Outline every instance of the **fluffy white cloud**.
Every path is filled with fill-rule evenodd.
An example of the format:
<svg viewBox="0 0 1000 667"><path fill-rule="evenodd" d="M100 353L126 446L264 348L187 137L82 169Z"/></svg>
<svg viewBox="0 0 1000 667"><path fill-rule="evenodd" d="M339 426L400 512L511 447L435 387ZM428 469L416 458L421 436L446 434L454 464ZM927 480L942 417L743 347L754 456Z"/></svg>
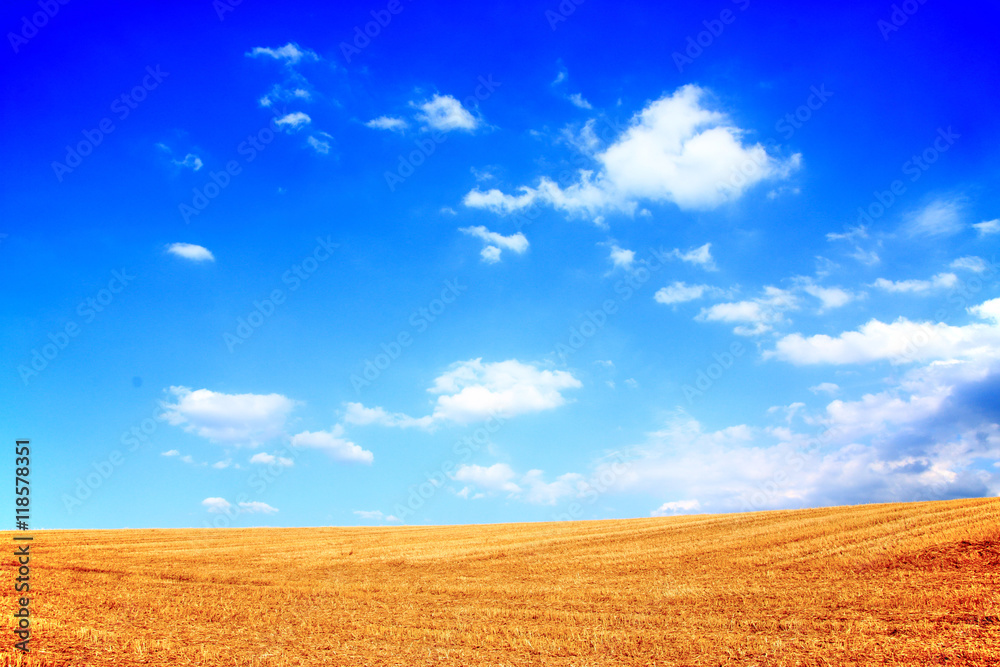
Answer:
<svg viewBox="0 0 1000 667"><path fill-rule="evenodd" d="M294 130L311 123L311 119L309 115L303 112L291 112L275 120L274 122L277 126Z"/></svg>
<svg viewBox="0 0 1000 667"><path fill-rule="evenodd" d="M377 129L402 132L409 126L405 119L397 117L381 116L368 121L365 125L370 128Z"/></svg>
<svg viewBox="0 0 1000 667"><path fill-rule="evenodd" d="M977 230L979 237L1000 233L1000 218L973 224L973 227Z"/></svg>
<svg viewBox="0 0 1000 667"><path fill-rule="evenodd" d="M257 501L250 501L248 502L239 502L238 505L240 513L253 514L261 513L264 514L273 514L279 511L275 508L266 503Z"/></svg>
<svg viewBox="0 0 1000 667"><path fill-rule="evenodd" d="M752 300L721 303L702 309L695 319L699 321L738 323L733 332L739 335L758 335L771 330L773 325L784 320L784 311L798 309L798 300L791 292L767 285L762 296Z"/></svg>
<svg viewBox="0 0 1000 667"><path fill-rule="evenodd" d="M977 273L984 273L990 268L990 264L982 258L977 256L965 256L956 259L950 264L950 268L961 270L966 270Z"/></svg>
<svg viewBox="0 0 1000 667"><path fill-rule="evenodd" d="M508 464L498 463L488 467L477 465L463 464L450 476L454 481L468 482L491 491L500 491L517 494L521 492L521 488L512 480L517 476Z"/></svg>
<svg viewBox="0 0 1000 667"><path fill-rule="evenodd" d="M663 503L660 507L650 513L652 517L660 517L669 516L692 511L698 510L701 506L698 500L694 499L668 502Z"/></svg>
<svg viewBox="0 0 1000 667"><path fill-rule="evenodd" d="M294 43L289 43L284 46L276 48L260 47L256 47L246 53L246 56L255 58L261 56L265 56L282 61L289 65L294 65L303 60L317 60L319 59L316 53L309 49L305 49Z"/></svg>
<svg viewBox="0 0 1000 667"><path fill-rule="evenodd" d="M675 304L699 299L707 294L711 295L721 293L720 289L707 285L688 285L684 282L676 281L670 285L659 289L654 295L655 301L662 304Z"/></svg>
<svg viewBox="0 0 1000 667"><path fill-rule="evenodd" d="M223 498L219 497L209 497L205 499L201 503L209 513L224 513L229 511L232 507L230 503Z"/></svg>
<svg viewBox="0 0 1000 667"><path fill-rule="evenodd" d="M778 339L774 350L765 353L765 357L773 357L799 365L820 364L852 364L886 360L894 364L924 361L971 358L1000 358L1000 305L1000 300L994 299L969 310L984 319L993 319L993 324L972 323L964 326L952 326L944 323L914 322L902 317L891 323L884 323L874 318L855 331L844 332L835 338L824 334L805 337L797 332Z"/></svg>
<svg viewBox="0 0 1000 667"><path fill-rule="evenodd" d="M441 95L435 94L430 100L420 103L411 102L411 105L419 110L417 117L426 127L446 132L454 130L473 131L479 126L480 121L467 110L462 105L457 99L450 95Z"/></svg>
<svg viewBox="0 0 1000 667"><path fill-rule="evenodd" d="M890 292L899 293L925 293L935 289L947 289L953 287L958 283L958 279L956 275L952 273L940 273L935 275L929 280L913 280L893 281L882 278L878 278L871 286Z"/></svg>
<svg viewBox="0 0 1000 667"><path fill-rule="evenodd" d="M326 155L330 153L332 136L325 132L320 132L314 135L310 135L307 139L308 145L319 154Z"/></svg>
<svg viewBox="0 0 1000 667"><path fill-rule="evenodd" d="M955 199L937 199L919 210L908 215L903 228L905 232L911 236L937 237L955 234L965 226L961 223L962 201Z"/></svg>
<svg viewBox="0 0 1000 667"><path fill-rule="evenodd" d="M343 437L345 432L341 424L336 424L330 431L304 432L292 436L290 444L294 447L315 448L326 452L335 459L341 461L371 464L373 460L373 453L364 449Z"/></svg>
<svg viewBox="0 0 1000 667"><path fill-rule="evenodd" d="M809 391L813 392L814 394L825 393L832 395L839 393L840 389L838 384L827 382L823 382L819 384L809 388Z"/></svg>
<svg viewBox="0 0 1000 667"><path fill-rule="evenodd" d="M613 264L614 268L622 268L626 270L630 269L635 259L635 252L631 250L625 249L620 247L616 244L612 244L610 252L610 258Z"/></svg>
<svg viewBox="0 0 1000 667"><path fill-rule="evenodd" d="M529 243L525 236L520 232L507 236L489 230L484 226L471 226L473 227L458 228L460 232L482 240L486 244L481 253L482 260L488 263L495 263L500 261L502 250L506 249L521 255L529 248Z"/></svg>
<svg viewBox="0 0 1000 667"><path fill-rule="evenodd" d="M289 458L277 456L268 453L260 452L251 457L250 463L255 464L275 464L281 467L290 467L294 465L294 461Z"/></svg>
<svg viewBox="0 0 1000 667"><path fill-rule="evenodd" d="M508 464L497 463L488 467L476 465L463 464L450 476L453 480L470 484L488 493L495 492L502 492L531 504L553 505L563 499L580 495L584 489L582 476L575 473L568 473L560 476L551 482L545 482L543 471L535 469L519 476ZM459 492L462 498L469 498L470 486Z"/></svg>
<svg viewBox="0 0 1000 667"><path fill-rule="evenodd" d="M580 108L590 110L588 109L592 109L592 105L579 93L574 93L568 96L569 101L574 105Z"/></svg>
<svg viewBox="0 0 1000 667"><path fill-rule="evenodd" d="M191 153L185 155L184 160L171 160L175 165L192 169L194 171L200 170L203 166L202 160L197 156Z"/></svg>
<svg viewBox="0 0 1000 667"><path fill-rule="evenodd" d="M161 453L162 456L169 457L178 456L180 455L179 451L175 449L172 449Z"/></svg>
<svg viewBox="0 0 1000 667"><path fill-rule="evenodd" d="M682 253L679 249L675 249L668 255L682 261L700 266L705 269L711 271L717 270L717 268L711 254L711 243L705 243L705 244Z"/></svg>
<svg viewBox="0 0 1000 667"><path fill-rule="evenodd" d="M162 403L165 419L172 425L181 426L187 431L216 442L241 446L255 447L263 442L282 435L286 419L295 406L295 401L279 394L258 395L254 394L225 394L205 389L193 390L180 386L172 386L169 390L176 399L175 403Z"/></svg>
<svg viewBox="0 0 1000 667"><path fill-rule="evenodd" d="M208 249L196 244L184 243L179 242L170 244L166 248L168 252L177 256L193 261L215 261L214 255Z"/></svg>
<svg viewBox="0 0 1000 667"><path fill-rule="evenodd" d="M806 278L799 278L798 283L801 289L821 302L821 311L824 311L844 306L857 298L857 295L839 287L827 287L816 284L812 279Z"/></svg>
<svg viewBox="0 0 1000 667"><path fill-rule="evenodd" d="M467 206L486 208L502 214L517 211L538 202L569 213L596 216L608 211L634 213L640 202L671 202L683 209L710 209L741 196L752 186L764 180L786 177L799 166L799 154L784 161L768 154L761 144L746 145L741 142L744 131L734 125L726 114L706 108L703 103L708 93L696 85L688 85L653 102L633 117L627 129L602 152L594 152L595 170L580 170L577 182L565 188L544 176L535 187L522 186L514 196L495 189L483 192L476 189L467 194L464 201Z"/></svg>
<svg viewBox="0 0 1000 667"><path fill-rule="evenodd" d="M550 410L561 406L567 401L561 392L582 387L582 383L567 371L541 370L534 366L514 360L486 363L478 358L453 364L449 370L436 378L429 392L438 395L431 415L419 418L413 418L401 413L390 413L381 407L369 408L357 403L348 403L345 421L358 425L375 424L390 427L420 427L431 429L444 422L463 424L486 420L492 417L504 419L521 414Z"/></svg>

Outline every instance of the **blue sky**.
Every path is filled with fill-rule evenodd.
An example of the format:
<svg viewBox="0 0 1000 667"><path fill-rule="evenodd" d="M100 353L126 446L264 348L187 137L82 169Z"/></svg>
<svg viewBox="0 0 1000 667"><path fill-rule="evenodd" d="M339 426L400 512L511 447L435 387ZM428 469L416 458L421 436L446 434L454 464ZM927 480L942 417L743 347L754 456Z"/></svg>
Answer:
<svg viewBox="0 0 1000 667"><path fill-rule="evenodd" d="M986 3L856 3L810 7L750 0L686 3L452 3L178 2L164 8L76 1L11 3L3 9L6 150L0 266L4 288L0 324L0 393L4 437L32 439L33 527L68 528L466 523L631 517L1000 495L1000 318L998 157L996 7Z"/></svg>

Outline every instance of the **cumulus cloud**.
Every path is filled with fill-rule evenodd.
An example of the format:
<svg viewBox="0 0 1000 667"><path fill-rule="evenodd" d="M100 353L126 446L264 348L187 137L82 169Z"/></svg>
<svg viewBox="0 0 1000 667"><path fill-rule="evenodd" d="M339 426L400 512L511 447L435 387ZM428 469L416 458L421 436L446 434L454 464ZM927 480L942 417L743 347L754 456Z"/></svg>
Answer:
<svg viewBox="0 0 1000 667"><path fill-rule="evenodd" d="M450 476L454 481L468 482L491 491L501 491L509 493L520 493L522 488L513 481L516 475L509 465L500 462L488 467L477 465L463 464Z"/></svg>
<svg viewBox="0 0 1000 667"><path fill-rule="evenodd" d="M689 500L673 501L664 503L658 508L650 513L652 517L662 517L691 512L698 510L701 506L698 500L694 499Z"/></svg>
<svg viewBox="0 0 1000 667"><path fill-rule="evenodd" d="M878 278L871 286L890 292L897 293L925 293L937 289L946 289L954 287L958 282L957 276L952 273L940 273L935 275L929 280L913 280L893 281L882 278Z"/></svg>
<svg viewBox="0 0 1000 667"><path fill-rule="evenodd" d="M181 455L179 451L175 449L172 449L161 453L162 456L169 457L177 456Z"/></svg>
<svg viewBox="0 0 1000 667"><path fill-rule="evenodd" d="M324 451L338 461L371 464L374 457L372 452L366 450L345 438L343 426L337 423L330 431L319 431L315 432L305 431L291 437L291 445L295 447L312 448Z"/></svg>
<svg viewBox="0 0 1000 667"><path fill-rule="evenodd" d="M535 366L514 360L483 363L480 358L454 363L448 371L437 377L428 391L437 396L432 414L421 418L413 418L401 413L390 413L381 407L369 408L357 403L348 403L346 421L356 424L371 424L403 428L415 426L430 429L444 423L467 424L492 418L509 418L517 415L554 409L566 403L563 391L582 387L582 383L567 371L541 370Z"/></svg>
<svg viewBox="0 0 1000 667"><path fill-rule="evenodd" d="M383 130L401 132L408 128L408 124L405 119L397 117L390 117L384 115L373 119L365 123L366 127Z"/></svg>
<svg viewBox="0 0 1000 667"><path fill-rule="evenodd" d="M266 503L257 501L251 501L247 502L239 502L238 505L240 513L255 514L259 513L264 514L273 514L279 511L275 508Z"/></svg>
<svg viewBox="0 0 1000 667"><path fill-rule="evenodd" d="M806 277L799 277L796 281L799 287L803 291L819 300L821 304L820 310L821 312L841 307L858 298L858 295L851 292L840 287L830 286L829 287L820 285L811 279Z"/></svg>
<svg viewBox="0 0 1000 667"><path fill-rule="evenodd" d="M579 108L588 110L592 109L592 105L579 93L574 93L568 96L568 98L571 103Z"/></svg>
<svg viewBox="0 0 1000 667"><path fill-rule="evenodd" d="M274 121L275 125L290 130L296 130L312 122L309 115L303 112L291 112L279 118Z"/></svg>
<svg viewBox="0 0 1000 667"><path fill-rule="evenodd" d="M296 405L295 401L279 394L258 395L254 394L227 394L204 389L193 390L182 386L171 386L168 391L175 397L176 403L163 402L164 416L167 422L215 442L238 446L256 447L263 442L282 436L287 417Z"/></svg>
<svg viewBox="0 0 1000 667"><path fill-rule="evenodd" d="M170 244L166 248L167 252L182 258L197 262L206 261L215 261L214 255L206 248L202 246L188 243L179 242Z"/></svg>
<svg viewBox="0 0 1000 667"><path fill-rule="evenodd" d="M283 62L288 65L294 65L303 60L318 60L319 58L315 52L309 49L302 48L297 44L290 42L284 46L276 48L262 47L256 47L246 53L246 57L258 57L263 56L272 58Z"/></svg>
<svg viewBox="0 0 1000 667"><path fill-rule="evenodd" d="M993 324L973 323L962 326L954 326L943 323L915 322L901 317L889 324L873 319L856 330L844 332L836 337L822 334L806 337L799 333L790 334L778 340L774 350L765 353L765 357L772 357L799 365L867 363L884 360L894 364L968 358L995 358L1000 356L1000 300L993 299L970 309L972 313L984 319L993 319Z"/></svg>
<svg viewBox="0 0 1000 667"><path fill-rule="evenodd" d="M911 237L941 237L955 234L965 226L961 221L961 215L963 206L961 201L957 199L936 199L919 210L908 215L902 229Z"/></svg>
<svg viewBox="0 0 1000 667"><path fill-rule="evenodd" d="M983 258L976 256L966 256L955 259L949 266L953 269L970 271L976 273L984 273L990 268L990 264Z"/></svg>
<svg viewBox="0 0 1000 667"><path fill-rule="evenodd" d="M696 285L688 285L684 282L676 281L670 285L659 289L654 295L654 300L659 303L668 305L686 302L700 299L704 296L721 294L722 290L711 286L702 284Z"/></svg>
<svg viewBox="0 0 1000 667"><path fill-rule="evenodd" d="M631 269L635 259L635 252L631 250L625 249L620 247L616 244L611 244L610 257L614 268L622 268L626 270Z"/></svg>
<svg viewBox="0 0 1000 667"><path fill-rule="evenodd" d="M611 210L633 214L641 202L670 202L683 209L711 209L742 196L749 188L764 180L785 178L800 165L800 155L783 160L768 154L761 144L743 144L745 131L735 126L727 114L706 108L707 91L695 85L688 85L651 103L632 118L628 128L602 152L594 152L595 168L579 170L577 182L564 188L548 177L543 177L536 186L522 186L513 194L506 194L497 189L469 191L464 200L465 206L489 209L500 214L515 212L536 203L545 204L569 214L584 214L595 217Z"/></svg>
<svg viewBox="0 0 1000 667"><path fill-rule="evenodd" d="M255 464L273 464L282 467L290 467L294 465L294 461L289 458L277 456L268 453L260 452L251 457L250 463Z"/></svg>
<svg viewBox="0 0 1000 667"><path fill-rule="evenodd" d="M1000 233L1000 218L973 224L972 226L976 229L979 236L982 237L989 235Z"/></svg>
<svg viewBox="0 0 1000 667"><path fill-rule="evenodd" d="M838 384L827 382L823 382L819 384L811 387L808 389L815 394L824 393L832 395L839 393L840 389Z"/></svg>
<svg viewBox="0 0 1000 667"><path fill-rule="evenodd" d="M502 250L509 250L517 254L522 254L528 250L529 243L525 236L520 232L507 236L491 231L484 226L473 226L458 229L460 232L479 239L486 244L481 252L482 260L488 263L500 262Z"/></svg>
<svg viewBox="0 0 1000 667"><path fill-rule="evenodd" d="M756 299L721 303L702 309L695 319L699 321L735 323L734 333L738 335L758 335L771 330L774 324L785 321L784 313L789 310L796 310L799 306L798 299L789 291L768 285L761 296Z"/></svg>
<svg viewBox="0 0 1000 667"><path fill-rule="evenodd" d="M425 127L445 132L456 130L471 132L478 128L481 122L467 110L462 105L457 99L450 95L443 95L435 94L430 100L420 103L411 102L411 106L418 108L417 119L423 123Z"/></svg>
<svg viewBox="0 0 1000 667"><path fill-rule="evenodd" d="M470 484L488 494L500 492L532 504L553 505L566 498L579 496L585 489L583 476L576 473L568 473L560 476L550 482L545 481L544 472L535 468L519 476L507 463L497 463L487 467L470 464L462 464L451 476L452 480ZM460 491L461 497L469 497L470 486Z"/></svg>
<svg viewBox="0 0 1000 667"><path fill-rule="evenodd" d="M219 497L208 497L203 500L201 504L205 507L208 512L213 513L226 513L232 508L231 504L223 498Z"/></svg>
<svg viewBox="0 0 1000 667"><path fill-rule="evenodd" d="M706 243L699 247L691 249L685 252L675 249L668 255L684 262L694 264L710 271L715 271L717 268L711 254L711 243Z"/></svg>

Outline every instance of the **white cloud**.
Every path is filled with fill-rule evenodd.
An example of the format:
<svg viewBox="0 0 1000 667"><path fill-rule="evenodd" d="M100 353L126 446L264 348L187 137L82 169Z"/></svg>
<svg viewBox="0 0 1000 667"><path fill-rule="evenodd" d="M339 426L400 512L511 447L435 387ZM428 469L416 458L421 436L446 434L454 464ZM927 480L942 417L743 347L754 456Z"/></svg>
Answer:
<svg viewBox="0 0 1000 667"><path fill-rule="evenodd" d="M699 299L708 294L714 294L722 292L719 289L708 285L688 285L684 282L676 281L670 285L659 289L654 295L655 301L662 304L673 304L686 302Z"/></svg>
<svg viewBox="0 0 1000 667"><path fill-rule="evenodd" d="M256 47L245 55L249 57L267 56L284 62L289 65L297 64L301 60L318 60L319 58L315 52L309 49L304 49L293 43L289 43L284 46L278 48Z"/></svg>
<svg viewBox="0 0 1000 667"><path fill-rule="evenodd" d="M215 469L224 469L229 468L232 464L232 459L224 459L226 460L221 460L211 465Z"/></svg>
<svg viewBox="0 0 1000 667"><path fill-rule="evenodd" d="M466 206L490 209L500 214L514 212L538 202L570 214L598 215L611 210L634 214L640 202L671 202L683 209L711 209L738 198L759 181L786 177L799 166L799 154L784 161L768 154L761 144L744 145L741 140L745 132L734 125L726 114L705 108L702 103L708 92L696 85L688 85L653 102L633 117L628 128L602 152L594 153L595 170L580 170L578 182L565 188L544 176L535 187L521 186L513 196L494 189L484 192L476 189L465 195Z"/></svg>
<svg viewBox="0 0 1000 667"><path fill-rule="evenodd" d="M273 514L278 512L279 510L265 503L257 501L250 501L248 502L239 502L238 505L241 513L252 514L262 513L265 514Z"/></svg>
<svg viewBox="0 0 1000 667"><path fill-rule="evenodd" d="M500 462L488 467L477 465L463 464L450 476L454 481L468 482L485 489L492 491L501 491L509 493L520 493L522 488L512 481L516 475L509 465Z"/></svg>
<svg viewBox="0 0 1000 667"><path fill-rule="evenodd" d="M277 456L268 453L260 452L251 457L250 462L252 464L275 464L281 467L290 467L294 465L294 461L289 458Z"/></svg>
<svg viewBox="0 0 1000 667"><path fill-rule="evenodd" d="M697 510L701 507L699 501L695 499L687 500L675 501L663 503L658 509L651 511L651 516L656 517L664 517Z"/></svg>
<svg viewBox="0 0 1000 667"><path fill-rule="evenodd" d="M977 230L977 232L980 237L1000 233L1000 219L992 219L994 220L985 221L971 225Z"/></svg>
<svg viewBox="0 0 1000 667"><path fill-rule="evenodd" d="M822 311L843 306L855 299L856 295L839 287L824 287L816 284L810 281L806 281L802 286L803 291L820 300Z"/></svg>
<svg viewBox="0 0 1000 667"><path fill-rule="evenodd" d="M187 431L216 442L242 446L256 447L263 442L280 436L283 432L285 422L296 402L279 394L258 395L254 394L224 394L205 389L193 390L180 386L172 386L169 390L177 400L174 404L163 402L165 420L172 425L181 426Z"/></svg>
<svg viewBox="0 0 1000 667"><path fill-rule="evenodd" d="M409 126L405 119L397 117L380 116L365 123L366 127L377 129L402 132Z"/></svg>
<svg viewBox="0 0 1000 667"><path fill-rule="evenodd" d="M592 109L592 105L579 93L574 93L568 96L569 101L574 105L580 108L590 110L588 109Z"/></svg>
<svg viewBox="0 0 1000 667"><path fill-rule="evenodd" d="M230 503L223 498L217 497L210 497L203 500L201 504L205 507L208 512L213 513L224 513L229 511L232 507Z"/></svg>
<svg viewBox="0 0 1000 667"><path fill-rule="evenodd" d="M862 225L849 227L845 233L827 233L826 237L828 241L845 240L851 242L855 242L859 239L866 239L869 237L866 226Z"/></svg>
<svg viewBox="0 0 1000 667"><path fill-rule="evenodd" d="M161 453L162 456L169 457L178 456L180 455L179 451L175 449L172 449Z"/></svg>
<svg viewBox="0 0 1000 667"><path fill-rule="evenodd" d="M382 512L378 510L371 511L359 510L355 510L353 513L359 517L366 520L370 520L392 522L400 522L401 520L393 515L386 515Z"/></svg>
<svg viewBox="0 0 1000 667"><path fill-rule="evenodd" d="M961 221L962 203L958 200L937 199L918 211L908 215L903 228L905 232L911 236L918 236L935 237L951 235L961 230L964 226Z"/></svg>
<svg viewBox="0 0 1000 667"><path fill-rule="evenodd" d="M944 323L914 322L902 317L891 323L884 323L874 318L855 331L846 331L835 337L823 334L806 337L798 333L787 335L777 341L775 349L765 353L765 357L773 357L799 365L822 364L852 364L886 360L894 364L923 361L969 358L997 358L1000 353L1000 300L993 299L969 310L983 319L994 319L994 324L973 323L963 326L952 326Z"/></svg>
<svg viewBox="0 0 1000 667"><path fill-rule="evenodd" d="M966 256L955 259L949 266L953 269L962 270L966 270L977 273L985 273L990 266L986 260L977 256Z"/></svg>
<svg viewBox="0 0 1000 667"><path fill-rule="evenodd" d="M615 244L612 244L610 254L610 258L613 264L614 268L621 268L628 270L631 268L635 258L635 251L624 249Z"/></svg>
<svg viewBox="0 0 1000 667"><path fill-rule="evenodd" d="M767 285L762 296L752 300L721 303L702 309L695 319L699 321L713 321L739 324L734 329L734 333L741 335L758 335L771 330L774 324L784 321L784 311L798 309L798 300L791 292Z"/></svg>
<svg viewBox="0 0 1000 667"><path fill-rule="evenodd" d="M192 169L194 171L200 170L203 166L202 160L197 156L191 153L188 153L183 160L171 160L176 165Z"/></svg>
<svg viewBox="0 0 1000 667"><path fill-rule="evenodd" d="M390 413L380 407L368 408L356 403L348 403L346 420L356 424L376 424L384 426L404 428L414 426L431 429L444 422L463 424L495 418L506 419L517 415L554 409L566 403L563 391L582 387L582 383L566 371L539 370L536 366L515 360L487 363L478 358L453 364L449 370L436 378L429 392L438 395L432 415L415 419L400 413Z"/></svg>
<svg viewBox="0 0 1000 667"><path fill-rule="evenodd" d="M413 418L401 413L389 413L381 407L367 408L362 403L352 402L347 402L344 422L355 425L369 425L374 424L387 427L412 428L429 428L433 423L433 419L429 415L422 418Z"/></svg>
<svg viewBox="0 0 1000 667"><path fill-rule="evenodd" d="M933 276L931 280L913 280L893 281L882 278L877 279L871 286L890 292L897 293L922 293L937 289L947 289L953 287L958 283L958 279L956 275L952 273L940 273Z"/></svg>
<svg viewBox="0 0 1000 667"><path fill-rule="evenodd" d="M711 255L711 243L709 242L699 247L691 249L686 252L682 252L678 249L674 249L669 255L687 263L695 264L707 270L712 271L718 270Z"/></svg>
<svg viewBox="0 0 1000 667"><path fill-rule="evenodd" d="M303 112L292 112L294 113L289 113L274 121L275 125L282 127L286 127L293 131L307 124L311 123L311 119L309 115Z"/></svg>
<svg viewBox="0 0 1000 667"><path fill-rule="evenodd" d="M166 247L167 252L192 261L215 261L214 255L206 248L202 246L194 244L178 242L170 244Z"/></svg>
<svg viewBox="0 0 1000 667"><path fill-rule="evenodd" d="M472 226L458 229L463 233L482 240L486 245L481 252L482 260L488 263L495 263L501 260L501 251L505 249L510 250L518 254L522 254L529 248L529 243L525 236L520 232L507 236L489 230L484 226Z"/></svg>
<svg viewBox="0 0 1000 667"><path fill-rule="evenodd" d="M307 142L318 154L327 155L331 149L331 145L332 135L325 132L320 132L315 135L311 135L307 138Z"/></svg>
<svg viewBox="0 0 1000 667"><path fill-rule="evenodd" d="M839 393L840 389L838 384L827 382L823 382L808 389L815 394L824 393L832 395Z"/></svg>
<svg viewBox="0 0 1000 667"><path fill-rule="evenodd" d="M426 127L446 132L454 130L473 131L480 125L480 121L467 110L462 105L457 99L449 95L441 95L435 94L430 100L419 104L411 101L411 106L416 107L420 112L416 116Z"/></svg>
<svg viewBox="0 0 1000 667"><path fill-rule="evenodd" d="M306 431L292 436L290 444L294 447L302 447L319 449L325 451L337 460L347 462L355 462L371 464L374 458L372 452L365 450L354 443L344 438L344 430L341 424L337 424L329 431L310 432Z"/></svg>

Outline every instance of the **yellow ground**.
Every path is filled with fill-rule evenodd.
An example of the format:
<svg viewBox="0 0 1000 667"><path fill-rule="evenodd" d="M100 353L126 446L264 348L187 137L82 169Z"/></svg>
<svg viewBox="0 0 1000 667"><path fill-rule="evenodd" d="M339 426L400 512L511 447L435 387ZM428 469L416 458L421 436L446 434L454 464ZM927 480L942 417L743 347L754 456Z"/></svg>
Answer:
<svg viewBox="0 0 1000 667"><path fill-rule="evenodd" d="M0 663L46 665L407 665L1000 665L1000 498L762 513L590 522L444 527L78 531L36 532L32 553L33 635L31 661L21 662L12 649L13 586L5 584L4 635ZM3 576L14 579L14 557L4 557Z"/></svg>

